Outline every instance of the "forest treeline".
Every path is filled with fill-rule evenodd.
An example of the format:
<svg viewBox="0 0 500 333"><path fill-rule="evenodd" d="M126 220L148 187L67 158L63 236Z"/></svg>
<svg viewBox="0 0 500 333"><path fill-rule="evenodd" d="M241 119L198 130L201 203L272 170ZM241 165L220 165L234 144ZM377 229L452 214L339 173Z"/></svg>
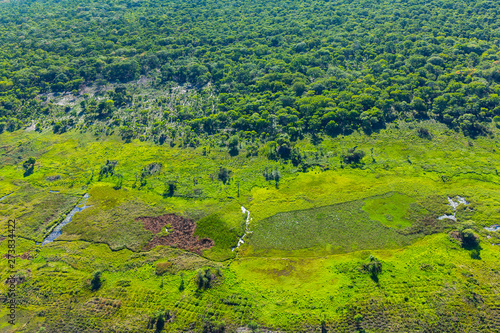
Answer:
<svg viewBox="0 0 500 333"><path fill-rule="evenodd" d="M163 112L168 122L187 126L194 134L247 133L275 138L285 134L293 141L307 133L337 135L360 129L368 133L396 120L434 119L470 136L487 134L487 122L500 121L499 4L493 1L451 0L356 1L292 0L252 0L96 1L23 1L2 2L0 8L0 131L13 131L49 113L52 106L44 97L47 93L70 93L81 96L85 87L114 83L116 88L100 100L83 101L74 113L66 107L67 119L54 123L54 132L60 132L77 124L83 118L88 123L102 122L111 127L119 127L124 137L150 136L161 143L167 121L143 127L124 121L117 110L140 106L140 102L128 93L124 85L144 77L152 78L155 88L183 86L187 90L201 91L208 86L215 95L215 104L202 106L210 110L201 114L180 106ZM159 98L153 102L159 105L166 102Z"/></svg>

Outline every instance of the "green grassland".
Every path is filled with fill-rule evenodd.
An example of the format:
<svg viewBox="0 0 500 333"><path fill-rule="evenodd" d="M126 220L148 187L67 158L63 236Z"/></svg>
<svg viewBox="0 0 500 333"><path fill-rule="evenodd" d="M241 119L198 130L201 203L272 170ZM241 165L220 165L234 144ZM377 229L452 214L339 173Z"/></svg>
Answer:
<svg viewBox="0 0 500 333"><path fill-rule="evenodd" d="M493 331L500 326L500 245L499 233L482 229L500 221L500 188L499 130L491 125L492 136L471 139L431 122L421 124L397 123L369 136L359 133L313 143L307 138L296 143L311 166L306 172L285 161L268 160L263 142L258 156L246 156L245 141L238 156L230 156L225 148L207 143L208 149L161 146L137 140L127 143L115 136L99 136L73 131L59 135L22 131L1 134L0 196L13 193L0 203L0 235L7 236L7 220L14 217L17 222L16 254L31 254L34 258L16 258L15 272L19 275L17 325L7 325L8 308L0 309L1 332L155 332L147 323L158 311L170 311L172 318L165 323L165 331L215 332L222 324L228 333L240 327L257 327L261 330L299 331L364 332L441 332ZM195 236L212 238L216 245L201 256L180 249L160 246L146 252L141 249L153 236L136 217L155 216L171 212L197 221ZM469 219L475 222L474 232L480 237L480 259L473 259L471 249L461 248L447 233ZM85 193L89 193L88 208L76 214L58 239L42 247L36 244L69 212ZM457 222L435 218L453 212L445 197L464 196L470 204L457 207ZM360 166L342 164L342 154L353 147L367 152ZM382 263L382 271L375 279L362 269L371 254ZM215 274L209 289L197 288L197 272L209 268ZM232 252L245 229L241 206L249 210L252 218L244 245ZM159 172L145 177L145 185L136 176L150 163L162 164ZM92 273L100 269L104 282L96 292L89 289ZM278 168L281 174L280 183L265 181L263 170ZM30 156L37 158L33 174L25 176L22 164ZM98 177L107 160L117 161L113 175ZM415 134L418 126L428 127L433 139L422 139ZM224 183L217 178L221 166L230 170L230 180ZM6 259L0 263L2 282L10 275ZM176 184L175 192L165 195L169 181ZM1 253L7 253L8 240L0 241ZM2 283L1 292L5 298L7 285Z"/></svg>
<svg viewBox="0 0 500 333"><path fill-rule="evenodd" d="M254 228L250 243L255 253L262 256L262 250L295 250L311 248L312 255L328 254L359 250L401 247L410 244L418 235L408 235L400 234L377 221L371 220L366 212L361 209L363 201L355 201L346 203L307 210L287 212L279 214L264 220Z"/></svg>
<svg viewBox="0 0 500 333"><path fill-rule="evenodd" d="M405 217L406 213L414 202L412 198L396 193L390 193L387 195L382 197L366 200L362 209L369 213L370 218L378 221L388 227L402 228L411 226L411 221ZM417 205L415 208L423 213L427 212L423 208L419 210Z"/></svg>

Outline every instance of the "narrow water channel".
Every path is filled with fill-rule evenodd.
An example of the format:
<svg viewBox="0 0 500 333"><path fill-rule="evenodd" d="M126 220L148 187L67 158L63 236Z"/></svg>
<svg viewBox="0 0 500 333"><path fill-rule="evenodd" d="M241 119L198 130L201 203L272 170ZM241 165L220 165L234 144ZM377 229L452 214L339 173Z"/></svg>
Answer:
<svg viewBox="0 0 500 333"><path fill-rule="evenodd" d="M3 196L4 197L0 197L0 201L4 200L5 199L9 196L15 192L12 192L8 194Z"/></svg>
<svg viewBox="0 0 500 333"><path fill-rule="evenodd" d="M243 236L238 240L237 246L232 248L232 251L239 248L244 242L243 238L249 233L253 232L249 230L249 224L252 219L250 216L250 211L248 211L245 207L241 206L242 213L244 214L246 213L247 215L246 219L245 232Z"/></svg>
<svg viewBox="0 0 500 333"><path fill-rule="evenodd" d="M45 245L53 241L62 234L61 229L66 225L71 222L72 219L75 214L82 211L87 208L92 206L86 206L85 204L87 200L89 197L88 193L84 195L82 199L72 210L60 224L56 226L50 234L45 238L41 244L41 246Z"/></svg>

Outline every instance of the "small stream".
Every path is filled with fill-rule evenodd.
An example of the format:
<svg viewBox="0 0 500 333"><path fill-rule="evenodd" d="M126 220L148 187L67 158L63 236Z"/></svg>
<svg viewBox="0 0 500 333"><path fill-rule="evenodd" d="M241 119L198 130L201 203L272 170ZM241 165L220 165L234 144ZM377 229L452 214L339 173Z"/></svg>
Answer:
<svg viewBox="0 0 500 333"><path fill-rule="evenodd" d="M5 199L9 196L15 192L12 192L0 198L0 202L1 201Z"/></svg>
<svg viewBox="0 0 500 333"><path fill-rule="evenodd" d="M244 242L243 238L249 233L251 233L253 232L249 230L249 224L252 219L251 217L250 219L250 213L245 207L241 206L241 209L243 214L247 213L246 224L245 228L245 232L243 236L238 240L237 246L232 248L232 251L239 248Z"/></svg>
<svg viewBox="0 0 500 333"><path fill-rule="evenodd" d="M500 225L496 224L497 225L493 225L489 227L484 227L484 229L488 231L493 232L497 231L500 232Z"/></svg>
<svg viewBox="0 0 500 333"><path fill-rule="evenodd" d="M456 211L457 207L461 204L467 205L469 204L464 198L460 196L456 196L454 201L452 198L448 197L447 197L449 204L453 209L454 212L453 215L443 215L437 218L438 220L449 219L456 221L457 221L456 216Z"/></svg>
<svg viewBox="0 0 500 333"><path fill-rule="evenodd" d="M446 214L439 217L438 216L438 220L447 219L451 219L455 221L457 220L456 217L456 211L457 207L461 204L468 205L469 203L464 198L460 196L456 196L454 201L451 197L447 197L449 204L453 209L454 211L453 215L446 215ZM484 229L490 232L500 232L500 224L496 224L489 227L484 227Z"/></svg>
<svg viewBox="0 0 500 333"><path fill-rule="evenodd" d="M41 244L41 246L42 246L51 242L52 242L58 237L62 234L61 229L66 225L71 222L72 219L74 215L78 212L80 212L87 208L92 207L84 205L89 197L88 193L83 196L83 197L81 201L77 204L60 224L55 227L49 235L45 238Z"/></svg>

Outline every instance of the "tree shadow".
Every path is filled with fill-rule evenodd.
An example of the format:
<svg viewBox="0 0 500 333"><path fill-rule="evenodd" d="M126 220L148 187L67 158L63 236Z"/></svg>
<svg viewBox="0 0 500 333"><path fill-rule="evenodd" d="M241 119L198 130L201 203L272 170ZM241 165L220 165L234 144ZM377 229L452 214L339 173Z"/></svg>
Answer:
<svg viewBox="0 0 500 333"><path fill-rule="evenodd" d="M27 169L26 169L23 175L25 177L30 176L34 171L34 165L32 165Z"/></svg>
<svg viewBox="0 0 500 333"><path fill-rule="evenodd" d="M233 157L238 155L239 153L239 149L236 147L234 147L230 149L229 152L230 156Z"/></svg>
<svg viewBox="0 0 500 333"><path fill-rule="evenodd" d="M480 253L482 249L480 245L478 237L475 235L472 237L462 237L461 243L461 247L466 250L470 252L469 253L472 259L474 259L481 260Z"/></svg>

